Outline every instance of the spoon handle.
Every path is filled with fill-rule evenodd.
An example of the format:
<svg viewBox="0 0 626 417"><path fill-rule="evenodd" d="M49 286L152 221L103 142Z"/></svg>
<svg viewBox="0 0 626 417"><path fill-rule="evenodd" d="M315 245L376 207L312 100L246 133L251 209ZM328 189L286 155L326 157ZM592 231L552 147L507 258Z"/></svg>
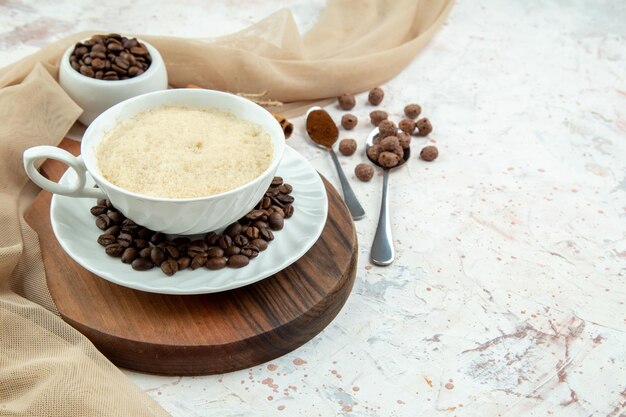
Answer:
<svg viewBox="0 0 626 417"><path fill-rule="evenodd" d="M384 266L390 265L394 259L394 250L392 241L387 193L389 173L389 169L384 169L383 184L381 204L379 219L370 255L370 259L375 265Z"/></svg>
<svg viewBox="0 0 626 417"><path fill-rule="evenodd" d="M330 146L328 149L330 153L338 174L344 198L345 203L349 210L354 221L355 220L360 220L365 216L365 212L358 200L351 187L345 175L334 150Z"/></svg>

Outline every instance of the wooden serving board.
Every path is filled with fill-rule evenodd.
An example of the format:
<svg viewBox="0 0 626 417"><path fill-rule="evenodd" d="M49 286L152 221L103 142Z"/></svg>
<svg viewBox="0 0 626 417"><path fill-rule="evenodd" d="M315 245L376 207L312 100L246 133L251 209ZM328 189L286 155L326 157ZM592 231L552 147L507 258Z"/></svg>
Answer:
<svg viewBox="0 0 626 417"><path fill-rule="evenodd" d="M254 366L290 352L310 340L327 326L341 309L349 295L355 278L357 258L357 243L354 225L348 211L336 190L324 179L329 201L328 218L321 236L312 248L294 264L266 279L242 288L214 294L176 296L142 292L117 285L100 278L81 267L66 254L57 242L50 224L51 193L42 191L26 214L26 220L38 232L49 290L62 318L90 339L98 349L116 365L135 370L166 375L193 375L223 373ZM55 181L60 178L67 166L49 159L41 167L42 174ZM76 155L80 152L79 142L65 139L60 146Z"/></svg>

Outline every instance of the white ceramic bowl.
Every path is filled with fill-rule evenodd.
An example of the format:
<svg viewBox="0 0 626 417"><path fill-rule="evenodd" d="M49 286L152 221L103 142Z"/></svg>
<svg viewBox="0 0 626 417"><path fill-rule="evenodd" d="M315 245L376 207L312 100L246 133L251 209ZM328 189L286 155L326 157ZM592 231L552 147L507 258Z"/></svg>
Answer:
<svg viewBox="0 0 626 417"><path fill-rule="evenodd" d="M285 146L284 134L278 122L267 110L248 100L228 93L201 89L173 89L145 94L127 100L114 106L100 115L86 130L81 143L81 156L75 157L60 148L49 146L41 146L28 149L24 152L24 166L30 178L41 187L51 192L79 198L108 198L125 216L146 227L169 234L197 234L220 229L242 217L258 203L271 183L282 157ZM192 108L213 108L234 113L238 117L258 124L269 134L273 148L273 155L270 165L261 175L250 182L230 191L205 197L178 199L147 196L125 190L107 181L100 173L95 158L95 148L107 131L121 121L127 120L142 111L164 105L182 105ZM65 162L76 171L77 179L73 185L60 185L45 178L35 169L35 162L42 158L52 158ZM93 177L99 188L85 187L87 172Z"/></svg>
<svg viewBox="0 0 626 417"><path fill-rule="evenodd" d="M68 94L84 111L78 120L87 126L99 115L112 106L129 98L155 91L168 89L167 71L162 58L158 51L151 45L143 40L138 40L149 49L152 60L151 64L145 72L137 77L115 81L94 79L83 75L71 67L70 56L75 48L74 44L63 53L59 67L59 83Z"/></svg>

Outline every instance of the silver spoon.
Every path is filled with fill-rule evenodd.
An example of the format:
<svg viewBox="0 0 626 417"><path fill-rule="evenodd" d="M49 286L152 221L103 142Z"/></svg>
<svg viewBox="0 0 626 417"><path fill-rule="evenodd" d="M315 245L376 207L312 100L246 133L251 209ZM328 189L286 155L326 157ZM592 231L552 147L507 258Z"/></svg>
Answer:
<svg viewBox="0 0 626 417"><path fill-rule="evenodd" d="M350 212L353 220L360 220L365 216L365 212L353 191L342 169L336 154L334 151L332 146L336 141L338 137L338 130L329 115L320 107L315 106L309 109L307 113L307 120L312 111L321 111L325 113L334 127L335 127L336 133L333 138L326 138L323 142L309 133L309 136L314 143L319 147L328 150L332 158L339 178L344 198L344 201Z"/></svg>
<svg viewBox="0 0 626 417"><path fill-rule="evenodd" d="M390 224L388 199L387 194L389 173L391 169L400 167L410 158L410 148L404 150L404 155L397 166L390 168L382 167L378 162L373 160L368 157L372 163L384 169L383 184L381 206L378 224L371 250L370 257L371 262L380 266L389 266L393 261L395 256ZM373 144L379 133L378 126L368 136L366 142L366 155L368 150ZM402 132L400 129L398 133Z"/></svg>

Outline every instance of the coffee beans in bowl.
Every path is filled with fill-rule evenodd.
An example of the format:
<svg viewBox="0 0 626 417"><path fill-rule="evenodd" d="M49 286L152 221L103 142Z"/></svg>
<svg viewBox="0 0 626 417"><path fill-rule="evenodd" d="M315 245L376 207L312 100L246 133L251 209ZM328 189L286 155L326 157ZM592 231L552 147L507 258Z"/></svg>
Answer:
<svg viewBox="0 0 626 417"><path fill-rule="evenodd" d="M211 232L193 240L187 237L167 238L165 234L156 232L137 224L124 216L106 200L98 200L96 205L89 210L95 217L95 225L104 232L97 238L97 243L104 247L105 253L112 257L120 258L121 262L128 264L136 271L144 271L159 267L166 276L171 276L185 269L199 269L218 270L226 267L235 268L245 267L262 252L266 250L275 237L273 232L284 229L285 220L293 216L295 199L292 194L292 186L284 182L281 177L275 177L261 200L253 209L236 222L229 225L220 233Z"/></svg>
<svg viewBox="0 0 626 417"><path fill-rule="evenodd" d="M145 73L152 61L152 57L147 47L135 38L129 38L113 33L106 35L94 35L90 39L77 43L69 58L71 67L78 72L86 77L110 81L123 80L135 77Z"/></svg>

